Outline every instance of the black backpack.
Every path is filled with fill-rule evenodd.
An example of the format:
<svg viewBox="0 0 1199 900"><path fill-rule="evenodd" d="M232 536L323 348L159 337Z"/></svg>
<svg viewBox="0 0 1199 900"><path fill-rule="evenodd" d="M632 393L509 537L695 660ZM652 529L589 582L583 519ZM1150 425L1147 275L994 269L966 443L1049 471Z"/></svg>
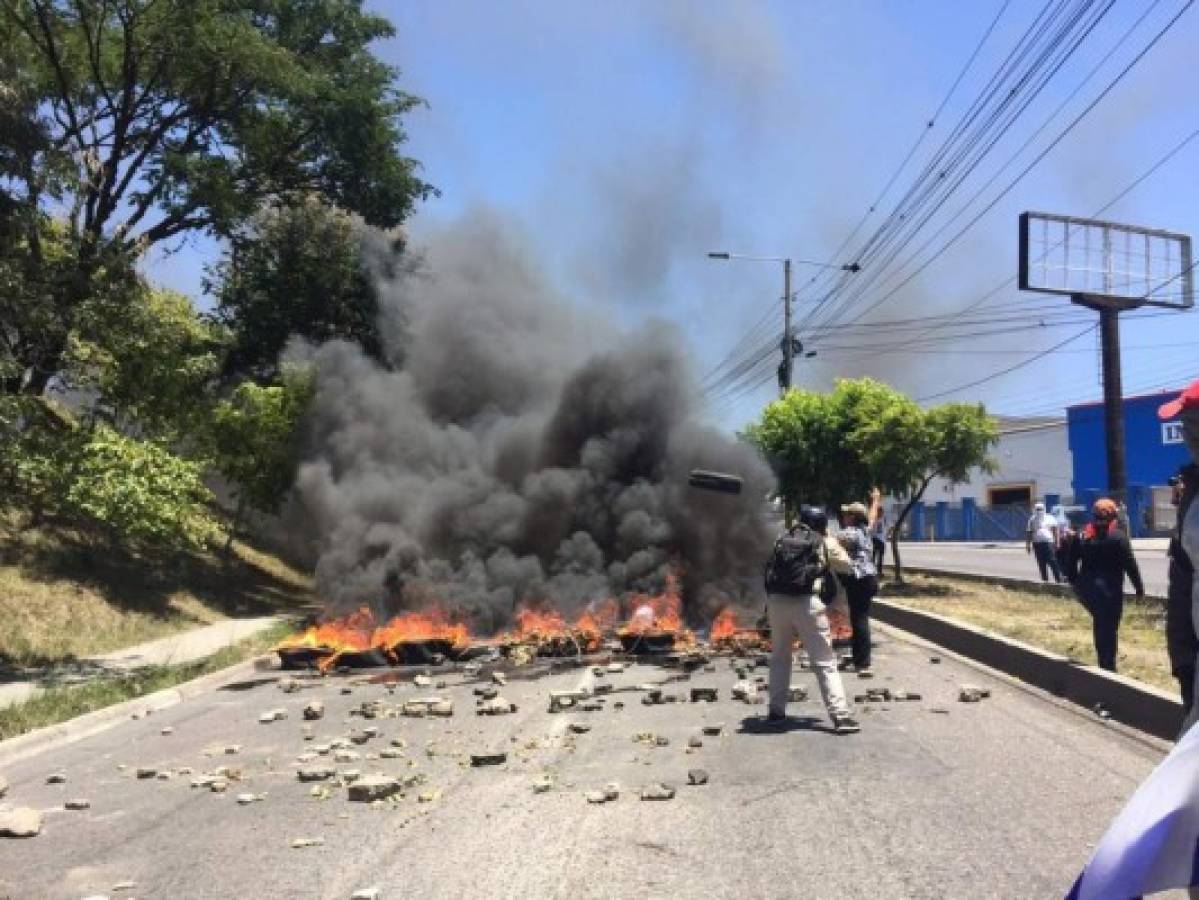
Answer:
<svg viewBox="0 0 1199 900"><path fill-rule="evenodd" d="M794 596L811 595L818 579L824 574L826 566L823 551L823 536L801 524L781 536L776 542L771 556L765 568L765 588L768 593Z"/></svg>

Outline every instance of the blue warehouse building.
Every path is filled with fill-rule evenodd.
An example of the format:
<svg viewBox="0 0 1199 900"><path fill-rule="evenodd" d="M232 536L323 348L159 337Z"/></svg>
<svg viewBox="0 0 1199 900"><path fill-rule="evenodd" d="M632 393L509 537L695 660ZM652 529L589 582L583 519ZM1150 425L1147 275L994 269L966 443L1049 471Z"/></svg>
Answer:
<svg viewBox="0 0 1199 900"><path fill-rule="evenodd" d="M1125 442L1129 491L1128 502L1132 530L1137 536L1167 531L1172 526L1174 515L1167 481L1189 458L1182 437L1179 421L1161 423L1157 416L1158 407L1178 395L1181 388L1160 393L1124 398ZM1067 411L1068 443L1072 460L1075 502L1088 505L1106 492L1108 484L1105 445L1104 411L1102 401L1069 407Z"/></svg>

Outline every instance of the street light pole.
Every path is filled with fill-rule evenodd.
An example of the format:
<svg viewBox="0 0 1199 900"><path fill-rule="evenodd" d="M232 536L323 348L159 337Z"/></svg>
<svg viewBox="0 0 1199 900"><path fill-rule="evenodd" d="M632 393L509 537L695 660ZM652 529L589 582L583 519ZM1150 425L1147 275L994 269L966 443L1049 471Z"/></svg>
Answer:
<svg viewBox="0 0 1199 900"><path fill-rule="evenodd" d="M784 261L784 292L783 296L784 308L784 369L783 376L780 380L780 396L785 396L791 385L793 354L792 340L791 271L791 259L787 257Z"/></svg>

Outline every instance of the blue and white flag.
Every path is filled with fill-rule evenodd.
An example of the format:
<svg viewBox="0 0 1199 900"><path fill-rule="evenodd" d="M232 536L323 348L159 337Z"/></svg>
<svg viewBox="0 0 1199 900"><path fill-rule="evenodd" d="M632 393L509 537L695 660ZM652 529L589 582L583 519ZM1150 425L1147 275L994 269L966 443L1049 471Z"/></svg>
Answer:
<svg viewBox="0 0 1199 900"><path fill-rule="evenodd" d="M1199 885L1199 728L1192 728L1137 790L1101 839L1094 853L1068 895L1066 900L1133 900L1147 894Z"/></svg>

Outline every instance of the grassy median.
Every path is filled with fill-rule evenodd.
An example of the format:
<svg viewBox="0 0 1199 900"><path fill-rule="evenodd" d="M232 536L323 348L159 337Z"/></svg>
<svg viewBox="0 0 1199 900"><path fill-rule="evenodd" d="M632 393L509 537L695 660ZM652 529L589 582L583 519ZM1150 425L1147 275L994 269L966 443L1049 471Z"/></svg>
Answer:
<svg viewBox="0 0 1199 900"><path fill-rule="evenodd" d="M103 678L77 686L50 688L21 703L0 709L0 740L8 739L32 730L61 722L96 710L172 687L230 666L268 651L296 627L290 623L281 623L240 642L229 645L206 659L182 665L145 667L125 674Z"/></svg>
<svg viewBox="0 0 1199 900"><path fill-rule="evenodd" d="M27 527L19 514L0 512L0 676L29 667L45 666L120 649L207 625L227 618L304 612L314 605L310 579L274 555L237 542L229 559L217 553L134 553L101 546L69 527L49 525Z"/></svg>
<svg viewBox="0 0 1199 900"><path fill-rule="evenodd" d="M1089 615L1076 599L944 577L907 575L905 586L886 583L881 596L919 609L953 618L988 630L1092 665L1096 663ZM1165 613L1162 601L1147 600L1143 602L1126 602L1119 635L1118 669L1122 674L1177 694L1177 683L1170 674L1164 634Z"/></svg>

